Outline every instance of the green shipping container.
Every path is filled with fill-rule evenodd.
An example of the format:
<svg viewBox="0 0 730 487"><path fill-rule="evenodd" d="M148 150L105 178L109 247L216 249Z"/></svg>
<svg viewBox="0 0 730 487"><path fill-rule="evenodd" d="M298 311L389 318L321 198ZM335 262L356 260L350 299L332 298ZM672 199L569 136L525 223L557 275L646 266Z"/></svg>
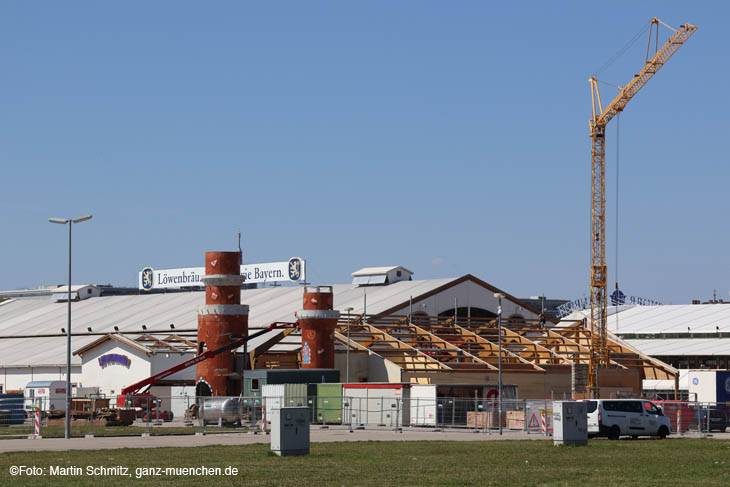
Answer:
<svg viewBox="0 0 730 487"><path fill-rule="evenodd" d="M244 397L261 397L262 386L268 384L312 384L325 382L328 383L337 383L340 379L340 372L336 369L256 369L243 371L243 391ZM310 397L316 394L310 393Z"/></svg>
<svg viewBox="0 0 730 487"><path fill-rule="evenodd" d="M343 419L342 416L342 384L330 383L319 383L317 386L317 422L322 423L324 418L324 423L337 424L341 424Z"/></svg>

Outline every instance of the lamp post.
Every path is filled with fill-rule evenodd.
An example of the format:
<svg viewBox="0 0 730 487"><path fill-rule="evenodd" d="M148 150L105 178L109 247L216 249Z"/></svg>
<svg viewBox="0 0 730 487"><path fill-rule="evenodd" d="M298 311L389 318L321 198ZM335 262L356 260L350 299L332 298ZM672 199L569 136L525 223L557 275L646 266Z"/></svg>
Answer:
<svg viewBox="0 0 730 487"><path fill-rule="evenodd" d="M91 219L92 215L87 215L81 217L68 219L54 218L49 218L49 222L57 224L68 224L69 231L68 236L69 240L68 251L68 310L67 314L68 320L68 325L66 330L67 338L66 382L66 400L65 423L65 439L71 438L70 431L71 388L71 285L71 255L72 257L71 248L72 224L82 222Z"/></svg>
<svg viewBox="0 0 730 487"><path fill-rule="evenodd" d="M501 325L502 311L501 301L505 294L503 293L495 293L494 297L498 299L498 395L499 433L501 436L503 431L502 422L502 414L503 408L502 389L502 344L501 340L502 336L502 329Z"/></svg>
<svg viewBox="0 0 730 487"><path fill-rule="evenodd" d="M349 370L350 362L349 358L350 352L350 327L351 313L354 308L348 307L343 310L346 311L348 315L347 333L346 364L346 383L350 383L350 377Z"/></svg>

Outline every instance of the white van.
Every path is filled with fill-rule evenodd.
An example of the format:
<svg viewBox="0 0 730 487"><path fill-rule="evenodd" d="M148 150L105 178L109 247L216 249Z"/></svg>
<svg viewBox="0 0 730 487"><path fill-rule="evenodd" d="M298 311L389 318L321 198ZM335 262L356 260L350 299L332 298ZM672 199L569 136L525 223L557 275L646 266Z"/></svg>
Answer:
<svg viewBox="0 0 730 487"><path fill-rule="evenodd" d="M671 431L669 418L663 414L662 410L650 401L639 399L599 399L597 400L588 400L587 410L588 416L588 436L605 436L611 439L617 439L622 435L635 437L642 436L657 436L664 439Z"/></svg>

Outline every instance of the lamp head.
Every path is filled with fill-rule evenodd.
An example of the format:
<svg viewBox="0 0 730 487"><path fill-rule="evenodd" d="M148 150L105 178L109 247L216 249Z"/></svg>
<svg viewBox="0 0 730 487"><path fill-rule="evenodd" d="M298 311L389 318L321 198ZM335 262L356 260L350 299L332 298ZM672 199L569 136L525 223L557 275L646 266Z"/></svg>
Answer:
<svg viewBox="0 0 730 487"><path fill-rule="evenodd" d="M72 219L73 223L78 223L89 220L92 218L92 215L86 215L84 216Z"/></svg>

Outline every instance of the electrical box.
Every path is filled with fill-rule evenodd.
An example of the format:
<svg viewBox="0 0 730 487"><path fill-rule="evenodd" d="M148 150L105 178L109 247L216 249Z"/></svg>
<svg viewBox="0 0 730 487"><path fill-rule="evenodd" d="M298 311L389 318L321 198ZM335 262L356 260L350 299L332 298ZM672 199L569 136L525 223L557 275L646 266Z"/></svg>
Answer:
<svg viewBox="0 0 730 487"><path fill-rule="evenodd" d="M280 456L307 455L310 449L310 430L309 423L310 409L307 407L282 407L281 409L271 409L271 426L270 439L271 451Z"/></svg>
<svg viewBox="0 0 730 487"><path fill-rule="evenodd" d="M587 418L587 403L576 401L553 401L553 435L554 445L586 446L588 443Z"/></svg>

